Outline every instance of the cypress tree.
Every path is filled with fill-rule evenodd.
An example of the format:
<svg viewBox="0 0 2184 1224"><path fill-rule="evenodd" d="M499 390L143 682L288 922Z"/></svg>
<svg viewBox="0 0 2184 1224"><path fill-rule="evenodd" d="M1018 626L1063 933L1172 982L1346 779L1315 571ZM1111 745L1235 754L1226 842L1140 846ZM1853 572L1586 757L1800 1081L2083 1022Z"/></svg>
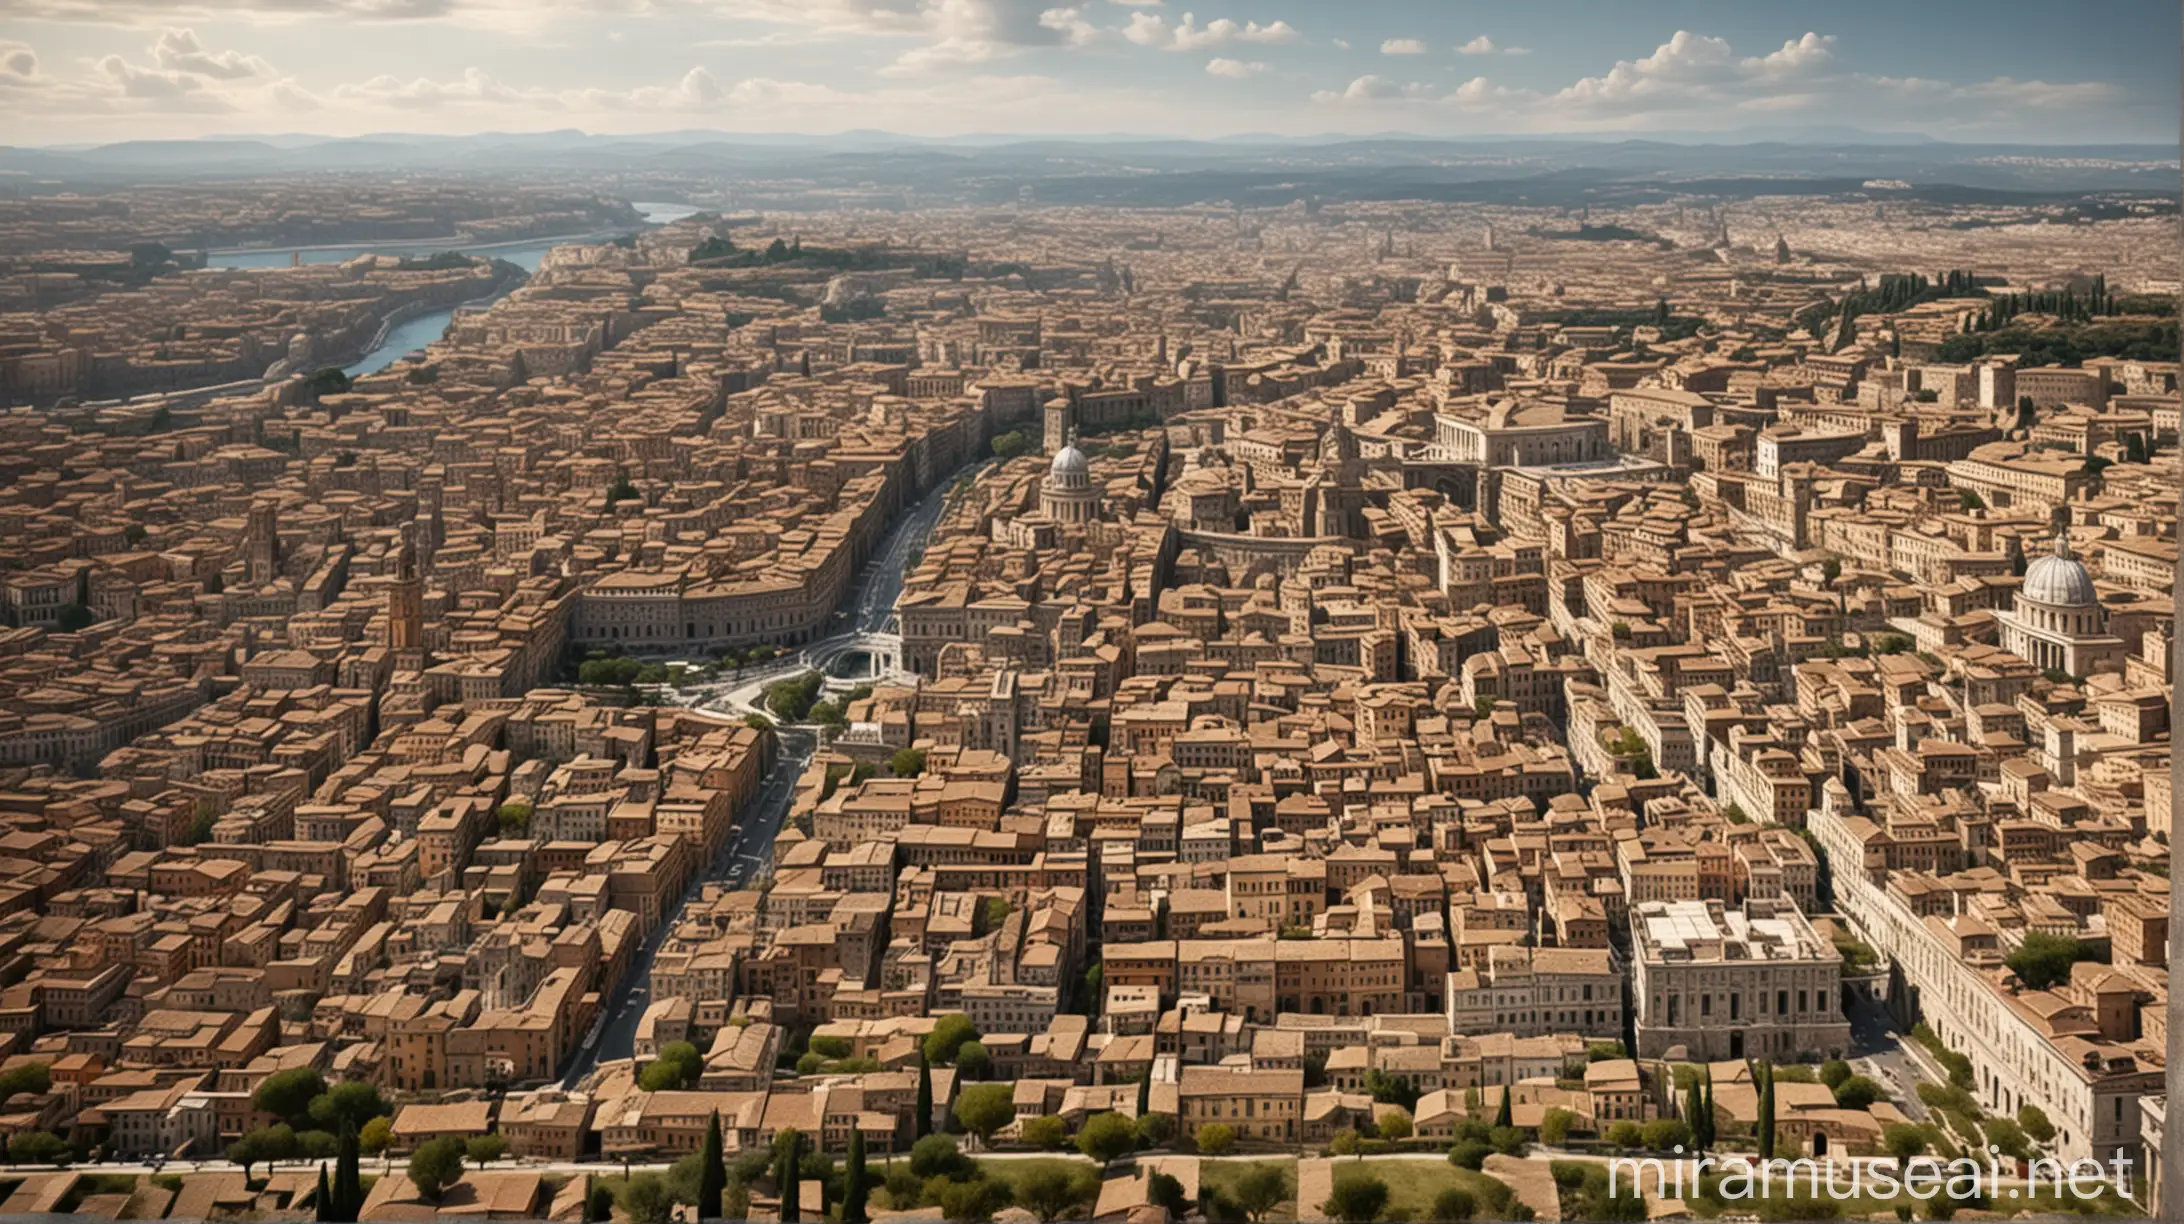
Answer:
<svg viewBox="0 0 2184 1224"><path fill-rule="evenodd" d="M722 1200L726 1187L726 1179L721 1122L717 1108L711 1115L704 1141L698 1195L697 1210L700 1220L721 1217Z"/></svg>
<svg viewBox="0 0 2184 1224"><path fill-rule="evenodd" d="M1773 1160L1775 1148L1775 1103L1771 1065L1761 1062L1757 1067L1760 1077L1760 1089L1758 1101L1758 1150L1761 1160Z"/></svg>
<svg viewBox="0 0 2184 1224"><path fill-rule="evenodd" d="M1685 1117L1692 1134L1693 1150L1703 1150L1703 1124L1701 1116L1703 1105L1698 1077L1694 1075L1685 1092L1684 1109Z"/></svg>
<svg viewBox="0 0 2184 1224"><path fill-rule="evenodd" d="M1505 1085L1497 1110L1494 1126L1498 1128L1513 1127L1513 1085Z"/></svg>
<svg viewBox="0 0 2184 1224"><path fill-rule="evenodd" d="M867 1182L865 1141L861 1129L853 1127L850 1138L842 1215L843 1224L868 1224L869 1218L866 1205L869 1189Z"/></svg>
<svg viewBox="0 0 2184 1224"><path fill-rule="evenodd" d="M361 1182L360 1164L361 1160L360 1136L356 1123L351 1119L345 1119L340 1136L334 1184L336 1198L341 1208L340 1220L351 1224L359 1218L366 1197Z"/></svg>
<svg viewBox="0 0 2184 1224"><path fill-rule="evenodd" d="M1701 1115L1703 1136L1701 1143L1701 1150L1712 1150L1716 1141L1716 1122L1713 1084L1710 1067L1706 1071L1704 1082L1704 1098Z"/></svg>
<svg viewBox="0 0 2184 1224"><path fill-rule="evenodd" d="M336 1206L332 1201L332 1194L325 1165L322 1161L318 1167L316 1188L314 1198L314 1220L324 1222L337 1221L341 1218Z"/></svg>
<svg viewBox="0 0 2184 1224"><path fill-rule="evenodd" d="M930 1134L933 1105L933 1091L930 1060L921 1049L919 1056L919 1068L916 1099L915 1138L923 1138Z"/></svg>
<svg viewBox="0 0 2184 1224"><path fill-rule="evenodd" d="M781 1157L781 1171L777 1178L781 1198L779 1216L780 1224L797 1224L800 1220L800 1135L790 1129L785 1150Z"/></svg>

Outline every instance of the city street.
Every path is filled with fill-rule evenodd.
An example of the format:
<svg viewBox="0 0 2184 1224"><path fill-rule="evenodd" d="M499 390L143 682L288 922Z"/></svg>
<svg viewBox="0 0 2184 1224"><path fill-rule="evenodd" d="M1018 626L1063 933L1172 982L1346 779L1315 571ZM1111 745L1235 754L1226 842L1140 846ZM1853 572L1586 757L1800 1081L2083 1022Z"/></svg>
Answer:
<svg viewBox="0 0 2184 1224"><path fill-rule="evenodd" d="M1911 1040L1895 1031L1882 1003L1862 997L1848 1013L1852 1031L1853 1056L1849 1059L1858 1074L1866 1075L1886 1090L1893 1103L1912 1121L1926 1121L1929 1115L1928 1107L1917 1097L1916 1086L1922 1081L1934 1078L1921 1058L1910 1051Z"/></svg>
<svg viewBox="0 0 2184 1224"><path fill-rule="evenodd" d="M677 908L644 943L632 968L629 987L615 995L562 1077L564 1087L575 1088L602 1062L631 1058L637 1025L651 1002L652 969L661 947L705 884L715 882L738 888L762 872L793 800L795 784L818 747L817 733L808 727L778 726L779 752L757 795L738 817L718 856L690 884ZM846 623L841 631L792 655L746 671L723 692L721 685L683 692L684 698L725 713L760 712L766 686L827 663L868 635L881 633L891 619L912 552L922 549L944 511L951 481L935 488L902 515L835 615Z"/></svg>

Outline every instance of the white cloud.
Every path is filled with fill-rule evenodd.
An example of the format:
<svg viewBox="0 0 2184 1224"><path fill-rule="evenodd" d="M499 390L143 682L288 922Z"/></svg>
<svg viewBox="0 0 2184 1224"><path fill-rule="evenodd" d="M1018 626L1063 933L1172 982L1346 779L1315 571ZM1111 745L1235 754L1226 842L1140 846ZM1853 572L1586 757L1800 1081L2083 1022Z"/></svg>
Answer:
<svg viewBox="0 0 2184 1224"><path fill-rule="evenodd" d="M338 86L331 96L339 102L400 109L423 109L486 103L557 107L560 103L550 90L520 89L507 85L475 66L467 68L457 81L436 81L422 76L405 79L389 74L379 74L360 82Z"/></svg>
<svg viewBox="0 0 2184 1224"><path fill-rule="evenodd" d="M290 78L284 78L273 83L270 89L271 96L283 111L291 112L324 110L326 106L324 101Z"/></svg>
<svg viewBox="0 0 2184 1224"><path fill-rule="evenodd" d="M1263 62L1247 61L1224 57L1218 57L1209 61L1205 68L1208 73L1215 76L1240 79L1262 74L1268 70L1268 65Z"/></svg>
<svg viewBox="0 0 2184 1224"><path fill-rule="evenodd" d="M1120 30L1125 39L1137 45L1177 51L1201 50L1234 42L1262 44L1286 44L1301 41L1301 35L1285 21L1277 20L1264 26L1255 21L1240 23L1228 18L1213 19L1202 26L1198 25L1194 14L1187 12L1173 25L1158 14L1140 11L1132 13L1130 21Z"/></svg>
<svg viewBox="0 0 2184 1224"><path fill-rule="evenodd" d="M172 102L186 100L225 109L225 104L208 92L198 77L185 72L169 71L135 65L118 55L109 54L96 61L96 70L106 83L119 91L122 98L144 101Z"/></svg>
<svg viewBox="0 0 2184 1224"><path fill-rule="evenodd" d="M1487 55L1495 54L1497 47L1489 36L1482 34L1461 45L1457 49L1458 53L1466 56Z"/></svg>
<svg viewBox="0 0 2184 1224"><path fill-rule="evenodd" d="M1333 45L1339 49L1346 50L1350 49L1351 45L1347 39L1336 38L1331 40Z"/></svg>
<svg viewBox="0 0 2184 1224"><path fill-rule="evenodd" d="M0 16L29 20L132 26L156 20L195 19L259 21L285 21L316 17L356 20L428 20L459 16L466 11L492 6L479 0L0 0Z"/></svg>
<svg viewBox="0 0 2184 1224"><path fill-rule="evenodd" d="M1355 78L1343 91L1320 91L1312 95L1314 101L1355 103L1396 101L1425 99L1433 96L1433 87L1423 83L1400 83L1371 73Z"/></svg>
<svg viewBox="0 0 2184 1224"><path fill-rule="evenodd" d="M1602 73L1582 77L1559 89L1543 91L1499 85L1479 75L1448 92L1367 75L1338 90L1320 90L1309 96L1316 103L1366 107L1439 106L1463 111L1469 118L1510 130L1634 130L1690 124L1713 127L1733 124L1740 113L1751 119L1785 114L1893 128L1910 115L1921 128L1939 131L2023 130L2029 114L2087 113L2114 101L2121 91L2108 82L2051 82L2005 78L1963 83L1913 77L1892 78L1852 72L1838 60L1834 36L1810 32L1760 56L1742 56L1724 39L1681 30L1645 57L1620 61ZM1466 54L1486 54L1484 36L1458 49ZM1523 49L1495 46L1496 54L1521 54Z"/></svg>
<svg viewBox="0 0 2184 1224"><path fill-rule="evenodd" d="M164 30L153 47L154 61L161 69L198 75L220 80L237 80L270 73L271 67L262 59L232 50L215 53L207 52L191 29Z"/></svg>
<svg viewBox="0 0 2184 1224"><path fill-rule="evenodd" d="M1420 39L1404 38L1384 40L1380 47L1381 53L1385 55L1425 55L1428 49L1426 43Z"/></svg>

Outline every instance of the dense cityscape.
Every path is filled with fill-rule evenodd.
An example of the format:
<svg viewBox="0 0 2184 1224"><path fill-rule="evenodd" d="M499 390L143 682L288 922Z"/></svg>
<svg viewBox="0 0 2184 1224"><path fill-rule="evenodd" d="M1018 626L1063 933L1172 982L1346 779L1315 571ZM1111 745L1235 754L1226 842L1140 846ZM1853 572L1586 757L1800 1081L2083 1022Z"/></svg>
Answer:
<svg viewBox="0 0 2184 1224"><path fill-rule="evenodd" d="M2151 1212L2164 1129L2179 422L2174 201L1944 202L1887 184L1796 196L1691 192L1592 206L1301 199L1282 207L1006 202L777 209L722 191L668 207L590 188L331 176L0 194L0 1215L361 1219L1261 1221L1913 1216L1911 1206L1786 1189L1740 1204L1721 1185L1732 1160L1834 1156L1875 1168L1974 1159L1998 1180L1917 1200L1916 1216ZM1721 1161L1679 1193L1609 1183L1611 1157L1685 1160ZM2100 1166L2066 1195L2040 1167Z"/></svg>

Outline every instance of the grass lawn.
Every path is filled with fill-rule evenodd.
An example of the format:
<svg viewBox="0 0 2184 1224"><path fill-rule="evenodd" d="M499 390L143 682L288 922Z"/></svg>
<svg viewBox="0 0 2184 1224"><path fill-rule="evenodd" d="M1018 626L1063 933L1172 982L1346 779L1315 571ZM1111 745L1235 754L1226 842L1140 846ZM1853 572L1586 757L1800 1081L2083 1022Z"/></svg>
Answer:
<svg viewBox="0 0 2184 1224"><path fill-rule="evenodd" d="M1434 1198L1444 1190L1455 1186L1471 1193L1481 1217L1492 1217L1507 1207L1512 1193L1503 1183L1485 1173L1457 1167L1444 1161L1404 1159L1352 1161L1338 1160L1333 1171L1337 1185L1361 1177L1376 1177L1389 1187L1388 1211L1406 1213L1413 1219L1431 1219Z"/></svg>
<svg viewBox="0 0 2184 1224"><path fill-rule="evenodd" d="M1287 1177L1292 1200L1296 1189L1297 1163L1296 1158L1270 1158L1256 1161L1226 1160L1205 1160L1200 1163L1201 1189L1217 1189L1230 1203L1235 1200L1237 1186L1246 1173L1260 1167L1276 1167ZM1268 1218L1273 1221L1290 1221L1296 1218L1295 1203L1291 1201L1275 1209Z"/></svg>

